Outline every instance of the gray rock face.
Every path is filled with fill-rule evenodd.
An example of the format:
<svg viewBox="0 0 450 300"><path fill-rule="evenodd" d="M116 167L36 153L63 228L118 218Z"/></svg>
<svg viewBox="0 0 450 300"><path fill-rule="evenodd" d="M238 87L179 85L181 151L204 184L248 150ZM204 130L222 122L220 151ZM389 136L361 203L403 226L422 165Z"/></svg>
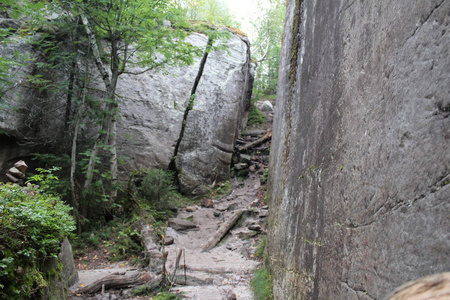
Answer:
<svg viewBox="0 0 450 300"><path fill-rule="evenodd" d="M184 133L176 159L176 166L179 173L178 177L182 192L193 194L207 194L207 187L215 182L229 178L232 153L237 134L243 123L244 113L249 106L254 68L250 63L249 45L242 39L233 35L228 41L228 51L216 51L209 54L204 68L202 77L196 91L193 110L189 112Z"/></svg>
<svg viewBox="0 0 450 300"><path fill-rule="evenodd" d="M195 93L194 107L189 113L186 123L185 130L176 158L176 164L181 190L188 194L203 194L207 192L207 187L215 181L228 179L232 153L237 132L243 125L245 112L249 105L254 69L250 62L249 46L245 39L232 35L230 39L225 42L228 49L213 51L208 55L199 84ZM184 112L189 104L193 85L200 68L200 56L193 65L180 68L168 68L161 72L149 72L136 76L122 76L118 86L118 94L123 97L118 141L121 153L130 158L124 168L129 171L143 166L149 168L167 168L174 154L174 149L181 132ZM193 33L188 39L193 45L205 48L208 41L206 35Z"/></svg>
<svg viewBox="0 0 450 300"><path fill-rule="evenodd" d="M290 0L288 6L273 135L269 182L270 204L270 225L267 242L268 261L274 273L274 299L382 299L402 283L423 276L448 270L450 258L449 214L450 210L450 84L450 41L449 20L450 0L430 1L299 1Z"/></svg>
<svg viewBox="0 0 450 300"><path fill-rule="evenodd" d="M122 98L120 105L121 116L118 126L118 143L120 152L129 158L123 168L128 172L138 168L167 168L174 154L174 147L180 135L185 109L189 102L191 90L197 75L201 57L196 59L194 65L178 68L171 68L158 72L148 72L138 75L122 75L118 84L117 92ZM205 35L193 33L188 39L194 46L206 47L207 39Z"/></svg>
<svg viewBox="0 0 450 300"><path fill-rule="evenodd" d="M183 191L187 193L202 194L211 183L228 178L232 152L237 131L242 125L246 110L249 105L253 74L253 67L250 63L250 52L246 39L231 34L230 40L224 42L229 48L210 52L196 92L194 109L190 113L186 123L184 137L180 144L176 167L180 174L180 183ZM126 180L131 171L138 168L167 168L174 155L175 146L180 139L183 117L191 97L191 91L198 73L201 56L190 66L148 72L138 75L122 75L119 79L117 91L120 113L118 120L117 141L119 156L129 157L121 168L122 179ZM36 92L20 85L26 75L33 72L33 65L29 63L24 67L17 67L14 89L9 91L4 98L11 109L0 111L0 129L11 135L12 145L25 136L31 136L50 145L62 136L67 95L63 92L48 99L46 94L36 98ZM36 50L29 44L30 40L18 39L18 41L0 47L0 55L11 58L15 52L34 55ZM14 153L27 153L31 150L19 151L13 145L0 149L0 168L8 161L15 159ZM202 34L192 33L187 40L194 45L206 49L208 38ZM95 139L96 126L89 123L83 133L83 138L88 139L90 134ZM105 89L99 78L94 78L91 88L99 93ZM56 74L55 78L67 79L68 74ZM138 68L130 68L128 72L137 73L143 70ZM44 107L38 103L45 103L52 107Z"/></svg>

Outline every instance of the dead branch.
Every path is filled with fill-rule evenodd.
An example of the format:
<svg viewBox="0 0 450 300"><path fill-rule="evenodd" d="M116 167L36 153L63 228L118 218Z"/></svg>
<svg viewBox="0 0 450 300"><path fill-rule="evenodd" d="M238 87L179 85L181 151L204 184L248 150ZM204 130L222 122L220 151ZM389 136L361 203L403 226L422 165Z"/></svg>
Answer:
<svg viewBox="0 0 450 300"><path fill-rule="evenodd" d="M208 251L215 247L222 239L235 225L242 216L243 214L246 210L237 210L231 217L227 222L223 223L221 227L219 229L214 235L208 242L203 249L203 252Z"/></svg>
<svg viewBox="0 0 450 300"><path fill-rule="evenodd" d="M93 283L78 290L79 293L88 294L93 294L103 289L102 286L106 290L110 289L115 290L143 284L152 282L156 280L149 273L145 272L136 272L127 275L125 272L119 272L109 275L98 280Z"/></svg>
<svg viewBox="0 0 450 300"><path fill-rule="evenodd" d="M272 134L272 132L268 132L262 137L257 140L254 141L246 144L240 147L236 147L239 152L242 152L252 148L261 144L269 140L271 140Z"/></svg>

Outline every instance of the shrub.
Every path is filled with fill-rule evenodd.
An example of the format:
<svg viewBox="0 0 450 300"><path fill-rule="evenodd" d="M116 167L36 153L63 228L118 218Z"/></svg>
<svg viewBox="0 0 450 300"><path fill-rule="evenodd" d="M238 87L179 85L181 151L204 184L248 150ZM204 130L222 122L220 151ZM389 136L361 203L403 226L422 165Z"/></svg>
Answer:
<svg viewBox="0 0 450 300"><path fill-rule="evenodd" d="M149 209L156 210L160 212L173 209L177 206L172 196L175 192L174 180L174 176L173 172L161 170L162 169L140 169L133 171L128 185L128 189L134 206L136 206L131 208L135 210Z"/></svg>
<svg viewBox="0 0 450 300"><path fill-rule="evenodd" d="M248 126L255 125L259 125L264 124L264 123L266 119L266 115L263 113L252 103L250 106L248 120L247 124Z"/></svg>
<svg viewBox="0 0 450 300"><path fill-rule="evenodd" d="M267 167L263 172L260 180L261 184L266 184L268 180L269 173L269 169Z"/></svg>
<svg viewBox="0 0 450 300"><path fill-rule="evenodd" d="M40 271L45 262L51 258L55 258L59 252L61 243L68 234L75 229L73 218L69 214L71 208L61 202L58 197L39 193L39 191L29 188L25 189L19 186L7 184L8 185L0 185L0 238L0 299L34 299L39 290L47 285L44 272Z"/></svg>

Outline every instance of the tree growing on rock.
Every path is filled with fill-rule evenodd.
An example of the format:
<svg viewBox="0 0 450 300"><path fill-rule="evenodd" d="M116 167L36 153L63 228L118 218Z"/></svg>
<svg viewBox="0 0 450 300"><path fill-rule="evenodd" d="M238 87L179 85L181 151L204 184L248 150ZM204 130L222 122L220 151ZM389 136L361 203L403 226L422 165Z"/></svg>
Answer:
<svg viewBox="0 0 450 300"><path fill-rule="evenodd" d="M109 161L109 173L100 178L111 187L108 192L111 203L117 197L118 183L118 159L116 147L116 121L119 114L120 95L116 94L117 83L122 74L139 74L154 69L161 69L167 66L178 66L192 63L194 57L201 53L198 49L185 41L188 25L185 21L182 11L177 8L172 1L150 0L71 0L39 1L31 0L15 1L3 0L1 8L28 23L34 18L42 23L29 30L37 30L43 24L49 28L54 24L61 28L63 24L71 24L76 37L68 41L76 45L73 65L78 68L78 74L82 75L77 82L78 86L68 89L68 94L76 90L77 103L71 108L75 117L70 120L73 132L66 137L72 145L71 154L70 180L73 204L79 203L79 197L76 193L74 176L75 168L79 168L77 142L81 118L87 118L81 114L89 114L98 126L98 133L91 143L90 149L84 153L88 156L84 182L77 185L83 187L83 191L89 191L94 185L101 153L105 154ZM95 111L87 109L85 102L90 84L99 77L97 84L102 86L102 91L91 96L90 107L95 107ZM94 62L92 71L92 64L82 63L87 61Z"/></svg>
<svg viewBox="0 0 450 300"><path fill-rule="evenodd" d="M79 18L84 28L89 41L95 63L105 88L105 95L102 101L103 115L98 136L92 148L84 185L84 189L89 189L92 182L96 159L100 145L106 145L110 155L110 170L111 182L113 187L110 196L114 199L117 195L117 165L116 134L116 124L119 102L116 96L116 88L119 77L123 74L130 73L129 68L133 64L142 67L141 73L152 69L193 63L195 53L193 46L183 41L188 33L183 30L186 26L181 15L177 11L170 1L148 0L100 0L86 1L78 0L76 1L62 1L58 3L75 18Z"/></svg>

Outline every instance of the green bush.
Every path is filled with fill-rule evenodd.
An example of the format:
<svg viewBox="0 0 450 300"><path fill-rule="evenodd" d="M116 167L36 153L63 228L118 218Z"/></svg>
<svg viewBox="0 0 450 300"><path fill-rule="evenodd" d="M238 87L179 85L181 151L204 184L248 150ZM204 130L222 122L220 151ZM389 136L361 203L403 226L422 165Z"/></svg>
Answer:
<svg viewBox="0 0 450 300"><path fill-rule="evenodd" d="M7 184L0 186L0 299L34 299L41 288L46 287L45 274L40 270L46 261L57 256L60 250L61 243L68 234L75 229L73 218L69 215L71 208L61 202L58 197L39 193L39 191L29 188L25 189L19 186Z"/></svg>
<svg viewBox="0 0 450 300"><path fill-rule="evenodd" d="M255 298L255 300L272 300L273 298L273 292L272 294L273 287L272 280L272 276L270 272L267 268L261 267L263 268L261 268L257 270L251 283L252 290L253 290Z"/></svg>
<svg viewBox="0 0 450 300"><path fill-rule="evenodd" d="M269 173L269 169L267 167L263 172L260 180L261 184L266 184L268 180Z"/></svg>
<svg viewBox="0 0 450 300"><path fill-rule="evenodd" d="M173 197L176 192L174 184L174 176L173 172L161 170L162 169L139 169L134 171L131 175L128 187L129 194L131 198L133 207L129 208L134 211L152 211L158 214L165 214L169 211L176 208L177 204L176 201L176 197ZM153 216L158 219L156 215Z"/></svg>
<svg viewBox="0 0 450 300"><path fill-rule="evenodd" d="M252 103L250 106L248 119L247 124L248 126L255 125L259 125L264 124L264 123L266 119L266 115L263 113Z"/></svg>
<svg viewBox="0 0 450 300"><path fill-rule="evenodd" d="M164 292L160 293L156 296L151 299L158 300L179 300L183 299L174 294L167 292Z"/></svg>
<svg viewBox="0 0 450 300"><path fill-rule="evenodd" d="M266 246L266 237L263 237L263 238L261 242L257 247L255 251L255 256L259 258L263 258L265 246Z"/></svg>

